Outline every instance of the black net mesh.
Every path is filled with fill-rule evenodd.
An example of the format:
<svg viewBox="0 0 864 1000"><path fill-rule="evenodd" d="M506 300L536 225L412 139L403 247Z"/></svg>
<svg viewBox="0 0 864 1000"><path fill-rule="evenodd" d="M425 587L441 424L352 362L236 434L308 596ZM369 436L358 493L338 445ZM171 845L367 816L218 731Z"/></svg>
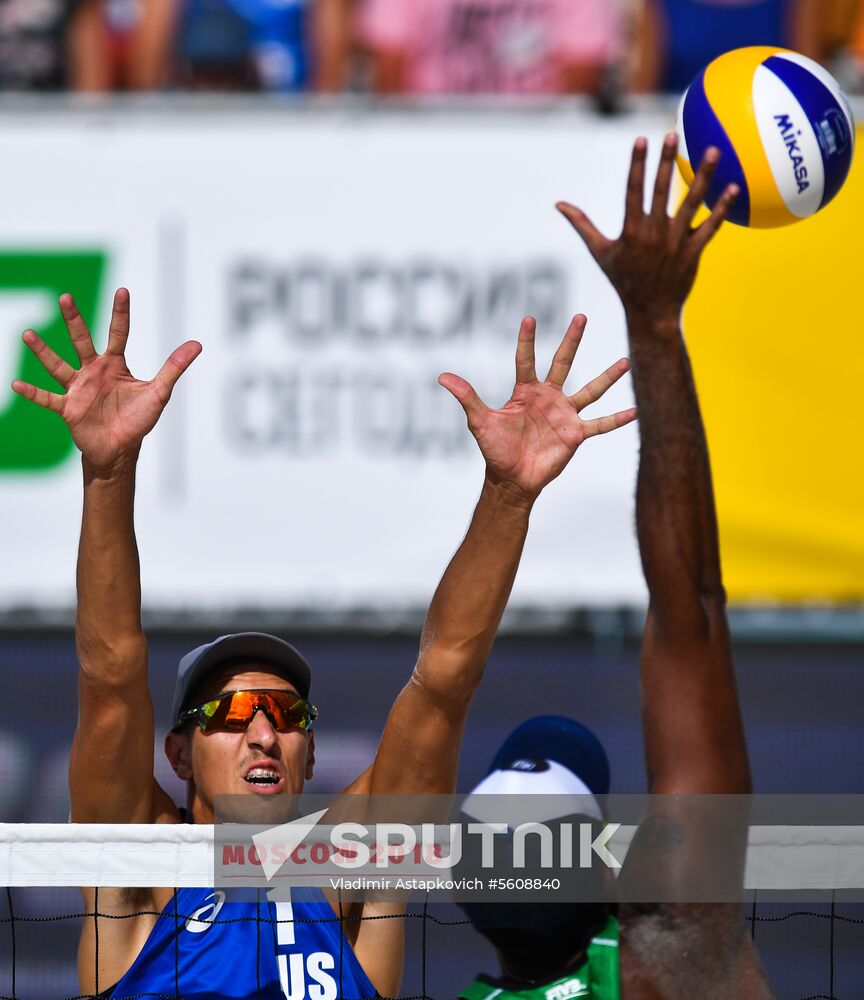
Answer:
<svg viewBox="0 0 864 1000"><path fill-rule="evenodd" d="M100 956L100 932L103 921L132 919L149 915L169 922L176 928L195 916L181 911L176 890L172 902L161 911L141 910L120 917L100 910L98 889L92 910L82 907L78 890L10 888L3 889L4 911L0 917L0 969L8 968L8 975L0 974L0 1000L137 1000L184 1000L191 991L197 996L203 984L197 983L184 991L178 949L174 949L174 991L126 993L98 980ZM427 899L411 905L405 914L362 917L333 913L333 917L293 918L293 923L326 923L346 925L355 920L398 921L403 925L410 960L398 1000L432 1000L431 984L439 981L444 952L432 956L433 949L446 948L446 932L457 928L468 935L467 921L454 906L436 906L440 912L434 912ZM76 957L77 943L84 921L92 921L96 942L96 989L83 995L77 988ZM255 955L244 958L255 971L257 987L242 1000L273 1000L284 995L261 983L259 956L263 946L261 926L280 923L279 919L256 915L233 917L216 916L212 924L256 923L258 948ZM345 996L341 979L345 963L344 949L351 947L342 937L335 967L338 997ZM439 986L437 996L449 996L447 989ZM466 972L466 986L475 972Z"/></svg>
<svg viewBox="0 0 864 1000"><path fill-rule="evenodd" d="M91 921L96 935L98 960L100 933L106 921L127 919L147 913L178 926L194 915L181 912L177 892L163 912L144 911L120 917L100 910L98 891L93 909L86 910L76 889L4 888L0 930L0 1000L145 1000L186 1000L200 994L201 983L185 984L177 960L172 992L111 992L112 983L97 981L97 992L81 994L76 975L76 948L83 921ZM744 918L778 996L788 1000L859 1000L863 993L858 958L864 945L864 904L836 901L801 906L760 901L757 893ZM400 921L406 935L406 968L398 1000L452 1000L480 971L497 972L487 947L455 906L425 900L413 903L404 915L357 918L346 914L323 918L295 918L296 923L324 922L345 924L356 919ZM276 1000L284 995L261 982L259 958L266 939L262 935L263 925L279 922L259 915L215 918L214 923L256 922L259 951L244 958L256 971L257 988L243 995L244 1000ZM336 957L337 996L344 997L341 978L346 955Z"/></svg>

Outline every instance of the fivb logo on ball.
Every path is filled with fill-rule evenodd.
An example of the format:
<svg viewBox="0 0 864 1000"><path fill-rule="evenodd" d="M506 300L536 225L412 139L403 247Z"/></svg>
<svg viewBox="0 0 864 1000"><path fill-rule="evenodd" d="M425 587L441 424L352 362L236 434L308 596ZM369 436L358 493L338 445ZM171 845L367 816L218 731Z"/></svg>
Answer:
<svg viewBox="0 0 864 1000"><path fill-rule="evenodd" d="M839 192L849 172L854 148L854 120L847 100L833 77L816 62L794 52L771 47L750 47L731 51L715 59L691 84L680 101L677 128L680 141L679 166L689 185L707 147L716 146L721 150L721 160L705 201L711 208L730 182L742 189L728 219L738 224L763 228L782 226L809 217L822 208Z"/></svg>
<svg viewBox="0 0 864 1000"><path fill-rule="evenodd" d="M0 404L0 474L36 473L51 470L65 461L73 451L73 443L65 425L55 414L34 405L11 391L9 383L16 378L59 392L58 384L46 374L33 354L21 341L21 333L28 327L36 328L43 340L68 362L79 367L57 304L59 295L72 290L84 318L92 330L105 269L106 255L100 251L32 250L0 251L0 319L2 323L2 352L0 356L4 395Z"/></svg>

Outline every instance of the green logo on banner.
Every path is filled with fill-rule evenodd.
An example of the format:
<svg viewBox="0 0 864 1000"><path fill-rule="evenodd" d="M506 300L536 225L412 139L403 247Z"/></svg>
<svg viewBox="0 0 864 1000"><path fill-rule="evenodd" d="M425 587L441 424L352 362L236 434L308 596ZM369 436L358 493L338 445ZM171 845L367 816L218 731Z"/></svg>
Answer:
<svg viewBox="0 0 864 1000"><path fill-rule="evenodd" d="M62 293L71 291L86 323L93 329L107 255L100 252L62 252L0 251L0 302L7 297L39 294L49 296L54 305L50 320L37 326L38 316L27 319L16 329L1 329L0 335L7 344L14 343L13 377L56 392L59 386L43 369L32 353L19 337L28 325L36 329L45 342L77 369L79 363L72 348L56 301ZM57 466L69 456L74 446L65 424L55 415L14 394L8 387L11 377L2 388L0 399L0 473L45 470Z"/></svg>

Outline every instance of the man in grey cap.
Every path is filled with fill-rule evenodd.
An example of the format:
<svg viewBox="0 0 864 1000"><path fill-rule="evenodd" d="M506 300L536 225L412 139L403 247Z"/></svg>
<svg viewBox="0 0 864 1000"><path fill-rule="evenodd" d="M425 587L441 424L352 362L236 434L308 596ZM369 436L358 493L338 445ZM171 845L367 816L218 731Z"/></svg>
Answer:
<svg viewBox="0 0 864 1000"><path fill-rule="evenodd" d="M70 769L71 819L77 823L212 823L214 796L234 793L265 796L301 791L314 769L313 706L309 700L309 667L298 652L278 638L257 634L226 636L188 653L181 663L166 750L174 770L189 786L183 813L153 777L154 723L147 677L147 644L141 628L139 567L133 524L134 475L142 439L155 425L177 381L202 349L195 341L179 346L150 383L133 379L123 357L129 330L129 293L121 288L116 295L106 351L99 356L71 295L61 296L60 305L81 368L72 368L30 330L23 338L65 395L16 381L14 391L62 416L84 459L84 508L78 568L79 721ZM485 482L466 536L449 565L430 605L414 670L390 712L375 758L349 790L372 793L444 793L453 791L463 727L517 569L532 507L543 488L561 473L585 438L615 429L636 417L634 409L586 421L580 414L628 370L623 358L571 397L562 390L587 321L577 315L566 332L544 382L534 373L534 320L524 319L519 333L514 394L502 410L489 410L465 381L449 373L440 381L463 405L486 462ZM399 920L353 920L343 926L350 945L342 962L341 929L326 901L305 905L256 965L256 934L267 911L220 923L215 917L224 902L216 892L198 901L181 889L177 904L181 916L199 913L194 923L158 918L175 901L171 889L101 890L98 911L121 918L100 922L85 920L79 959L82 993L95 993L98 984L113 983L112 998L180 993L204 998L229 996L352 997L397 994L401 976L403 935ZM251 967L257 982L238 986ZM93 909L94 891L83 890L88 909ZM356 916L375 915L368 902ZM223 949L204 958L201 948ZM211 921L199 934L205 910Z"/></svg>

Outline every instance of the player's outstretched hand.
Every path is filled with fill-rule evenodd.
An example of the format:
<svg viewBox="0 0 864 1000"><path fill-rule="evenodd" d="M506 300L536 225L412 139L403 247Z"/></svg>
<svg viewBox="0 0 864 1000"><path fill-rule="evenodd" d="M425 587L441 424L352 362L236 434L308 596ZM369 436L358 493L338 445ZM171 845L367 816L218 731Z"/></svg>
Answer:
<svg viewBox="0 0 864 1000"><path fill-rule="evenodd" d="M625 219L621 235L615 241L603 236L583 211L563 201L556 206L577 231L617 291L628 314L650 315L653 320L669 320L677 324L682 306L694 282L701 253L728 214L738 194L736 185L727 186L708 218L698 226L692 226L692 221L707 192L721 154L714 146L707 150L688 194L674 217L669 217L667 210L677 148L677 136L671 132L665 137L650 210L644 211L645 167L648 143L645 138L637 138L633 151L626 195Z"/></svg>
<svg viewBox="0 0 864 1000"><path fill-rule="evenodd" d="M102 355L97 354L89 331L71 295L65 293L60 299L60 308L73 346L80 361L80 368L76 369L59 356L32 330L25 331L22 338L46 371L65 389L65 393L54 393L19 380L12 382L13 390L38 405L59 414L68 425L74 442L94 469L110 469L119 461L136 456L145 435L154 427L167 403L176 382L203 349L198 342L189 341L175 349L152 381L141 381L132 376L126 365L125 350L130 324L130 298L127 289L121 288L115 294L107 348Z"/></svg>
<svg viewBox="0 0 864 1000"><path fill-rule="evenodd" d="M536 326L534 319L526 317L520 327L516 356L516 383L510 399L501 409L489 409L467 381L452 373L441 374L438 381L459 401L466 413L469 429L476 439L486 462L488 478L494 482L510 484L532 498L562 472L581 443L589 437L609 432L634 420L637 414L634 407L605 416L586 420L581 417L582 410L602 397L629 369L629 359L622 358L572 396L563 390L587 322L585 316L577 315L573 319L554 357L545 381L539 381L535 371L534 341Z"/></svg>

